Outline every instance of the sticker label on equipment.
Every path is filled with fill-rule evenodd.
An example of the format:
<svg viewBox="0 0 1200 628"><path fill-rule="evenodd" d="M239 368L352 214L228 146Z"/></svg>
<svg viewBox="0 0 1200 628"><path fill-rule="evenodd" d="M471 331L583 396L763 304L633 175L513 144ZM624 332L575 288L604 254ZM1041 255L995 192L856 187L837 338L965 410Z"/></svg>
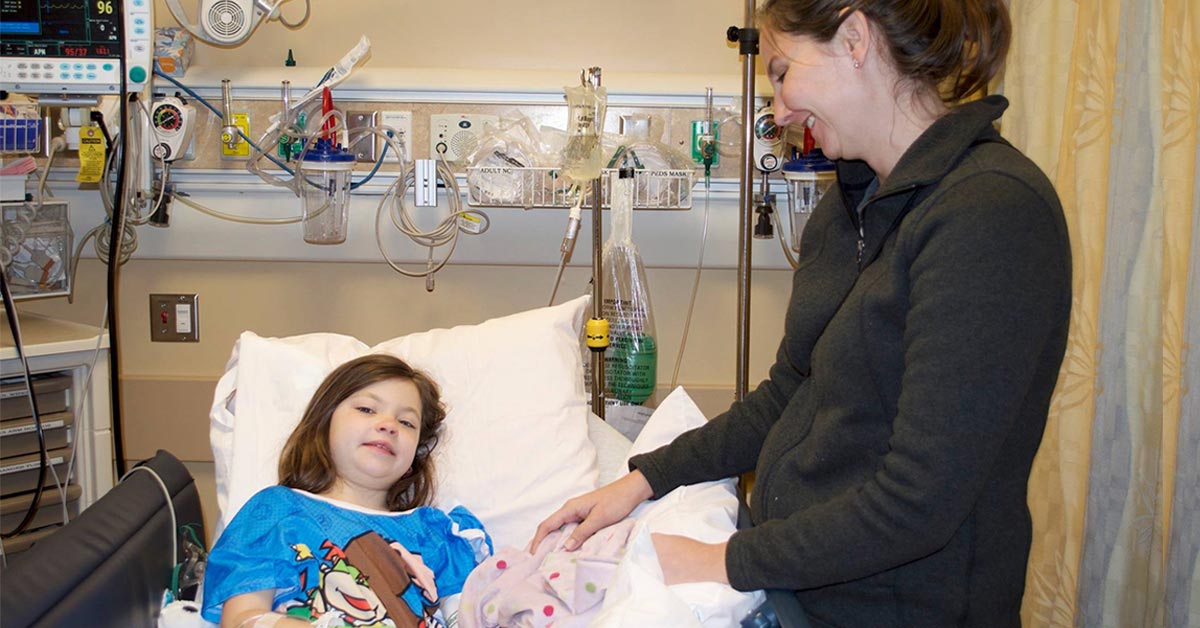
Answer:
<svg viewBox="0 0 1200 628"><path fill-rule="evenodd" d="M0 437L4 437L34 432L36 431L36 424L31 424L24 426L0 429ZM43 431L62 427L66 424L61 420L54 420L56 421L42 422Z"/></svg>
<svg viewBox="0 0 1200 628"><path fill-rule="evenodd" d="M8 474L39 469L41 462L36 460L30 462L4 467L0 471L0 475ZM62 457L48 458L48 465L60 465L65 461Z"/></svg>
<svg viewBox="0 0 1200 628"><path fill-rule="evenodd" d="M459 227L466 232L477 235L483 231L483 224L481 219L476 216L469 214L463 214L458 217Z"/></svg>
<svg viewBox="0 0 1200 628"><path fill-rule="evenodd" d="M0 400L18 398L23 397L27 397L27 391L23 389L19 390L16 390L0 393Z"/></svg>
<svg viewBox="0 0 1200 628"><path fill-rule="evenodd" d="M80 162L80 167L76 177L77 182L88 183L99 183L102 178L105 159L105 148L103 134L98 126L88 126L80 129L80 145L78 153Z"/></svg>

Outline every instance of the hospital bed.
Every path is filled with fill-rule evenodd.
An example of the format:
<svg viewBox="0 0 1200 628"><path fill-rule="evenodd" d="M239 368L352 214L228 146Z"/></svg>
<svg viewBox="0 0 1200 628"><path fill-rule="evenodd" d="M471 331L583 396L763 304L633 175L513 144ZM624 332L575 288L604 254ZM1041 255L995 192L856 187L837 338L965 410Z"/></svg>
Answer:
<svg viewBox="0 0 1200 628"><path fill-rule="evenodd" d="M465 504L485 523L496 545L523 547L539 522L567 499L623 474L628 456L654 448L707 419L680 388L662 401L639 438L633 443L590 413L582 386L579 329L587 298L529 311L475 325L409 335L369 347L355 339L330 333L286 338L262 338L248 331L237 341L228 368L216 387L210 420L220 512L217 535L249 495L276 481L275 469L282 446L316 386L335 365L367 352L390 352L433 374L450 409L442 442L435 451L441 507ZM172 558L169 512L162 492L171 494L178 526L202 521L196 489L185 468L168 453L162 452L145 465L164 481L161 488L153 474L135 472L72 523L18 559L4 573L4 626L106 625L154 626L178 551ZM747 594L713 583L669 587L654 579L657 558L631 555L622 580L614 577L598 626L734 626L808 628L792 594L784 591L774 606L764 606L762 592ZM727 538L735 528L739 506L732 480L682 488L634 512L648 530L688 535L710 542ZM758 608L758 615L749 623L741 622Z"/></svg>
<svg viewBox="0 0 1200 628"><path fill-rule="evenodd" d="M265 338L250 332L243 333L216 388L210 416L219 508L218 535L237 510L257 491L275 483L278 455L316 387L336 365L367 353L390 353L429 373L440 386L449 412L434 457L437 480L434 505L446 509L465 504L484 523L496 546L525 547L538 523L569 498L607 483L625 472L628 456L655 448L707 420L681 388L663 400L633 444L590 412L582 381L581 326L590 300L585 296L556 306L535 309L473 325L416 333L369 346L354 338L336 334L311 334L286 338ZM740 593L727 586L711 583L666 587L650 545L649 555L634 555L638 544L633 544L607 595L598 626L735 626L763 604L764 592ZM724 541L736 529L739 502L733 480L682 488L633 512L648 532L683 534L708 542ZM791 592L782 592L774 614L778 626L801 628L808 626ZM751 626L771 626L769 609ZM676 615L661 615L669 607Z"/></svg>

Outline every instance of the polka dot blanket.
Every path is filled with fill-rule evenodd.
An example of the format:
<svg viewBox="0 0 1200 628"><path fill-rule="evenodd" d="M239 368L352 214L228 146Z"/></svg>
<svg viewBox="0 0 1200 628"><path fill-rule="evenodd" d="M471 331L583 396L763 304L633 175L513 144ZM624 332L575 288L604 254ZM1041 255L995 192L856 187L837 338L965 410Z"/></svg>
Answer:
<svg viewBox="0 0 1200 628"><path fill-rule="evenodd" d="M572 524L544 538L533 554L511 547L502 548L473 571L464 585L458 615L458 628L567 628L588 626L600 610L605 593L628 546L636 521L628 519L597 532L574 551L566 551L562 545L576 525Z"/></svg>

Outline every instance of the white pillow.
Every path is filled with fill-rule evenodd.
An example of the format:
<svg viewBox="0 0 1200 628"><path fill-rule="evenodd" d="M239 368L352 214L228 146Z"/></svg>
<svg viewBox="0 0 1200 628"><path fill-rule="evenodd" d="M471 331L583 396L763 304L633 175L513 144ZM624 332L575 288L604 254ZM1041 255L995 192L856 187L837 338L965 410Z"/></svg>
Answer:
<svg viewBox="0 0 1200 628"><path fill-rule="evenodd" d="M627 464L632 443L629 439L608 423L594 414L589 412L588 422L589 428L589 438L596 449L599 475L597 486L605 486L628 472Z"/></svg>
<svg viewBox="0 0 1200 628"><path fill-rule="evenodd" d="M675 609L686 606L701 626L711 627L737 625L744 616L762 603L766 595L761 591L740 593L728 585L713 583L696 583L668 586L662 585L662 573L648 535L653 532L686 536L708 543L724 542L736 531L737 509L736 485L734 478L678 488L659 499L639 505L631 515L639 521L635 540L618 566L616 574L606 596L602 612L593 625L607 628L635 625L662 625L660 615L665 612L674 617L669 625L685 625ZM625 462L626 469L629 457L650 451L668 443L681 433L705 424L706 418L683 388L679 387L660 403L631 447Z"/></svg>
<svg viewBox="0 0 1200 628"><path fill-rule="evenodd" d="M496 546L526 546L539 522L573 496L595 488L598 475L595 449L588 437L587 406L578 351L582 315L590 299L586 296L554 307L536 309L470 326L431 330L390 340L369 348L351 337L321 333L289 338L263 338L246 331L239 340L215 394L210 431L216 466L220 532L245 501L260 489L276 483L279 452L319 383L336 365L366 353L390 353L429 373L440 386L449 413L434 457L437 477L435 505L445 509L462 503L483 521Z"/></svg>

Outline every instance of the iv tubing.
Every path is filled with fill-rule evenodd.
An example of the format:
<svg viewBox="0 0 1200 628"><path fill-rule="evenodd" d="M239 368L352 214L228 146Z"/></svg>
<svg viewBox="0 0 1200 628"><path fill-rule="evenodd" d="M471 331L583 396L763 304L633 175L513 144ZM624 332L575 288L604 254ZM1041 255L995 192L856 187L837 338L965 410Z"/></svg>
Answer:
<svg viewBox="0 0 1200 628"><path fill-rule="evenodd" d="M698 294L708 233L710 211L710 179L706 174L705 181L705 198L702 235L699 248L699 252L689 305L685 319L681 341L671 381L670 390L674 390L677 385L680 369L687 344L692 317Z"/></svg>

